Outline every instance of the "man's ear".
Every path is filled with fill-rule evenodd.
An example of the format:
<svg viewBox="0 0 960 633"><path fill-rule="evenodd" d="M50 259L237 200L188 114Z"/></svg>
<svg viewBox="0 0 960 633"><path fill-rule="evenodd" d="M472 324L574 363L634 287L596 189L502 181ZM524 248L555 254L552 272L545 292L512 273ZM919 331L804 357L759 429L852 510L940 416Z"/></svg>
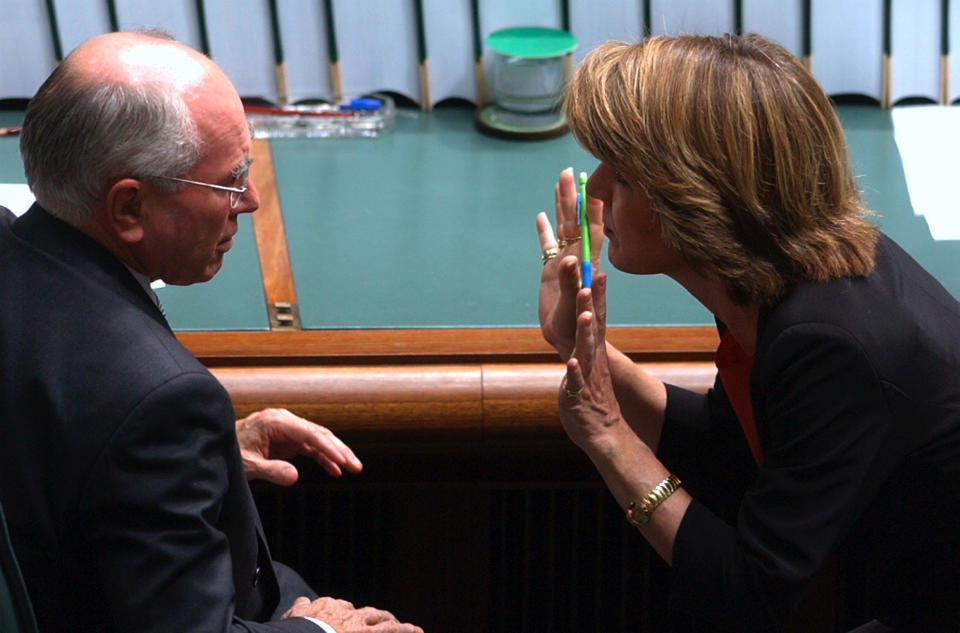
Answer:
<svg viewBox="0 0 960 633"><path fill-rule="evenodd" d="M144 231L144 218L142 206L143 183L139 180L131 178L125 178L114 183L108 191L105 199L106 207L106 219L115 234L123 241L128 244L138 243L143 239Z"/></svg>

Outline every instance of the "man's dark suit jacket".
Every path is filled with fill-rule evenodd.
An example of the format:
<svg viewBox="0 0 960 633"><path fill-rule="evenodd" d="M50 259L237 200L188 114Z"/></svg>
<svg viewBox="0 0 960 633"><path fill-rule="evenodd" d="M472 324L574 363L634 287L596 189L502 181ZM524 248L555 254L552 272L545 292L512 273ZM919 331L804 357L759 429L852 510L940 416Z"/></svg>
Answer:
<svg viewBox="0 0 960 633"><path fill-rule="evenodd" d="M261 625L289 605L296 596L280 594L291 571L272 562L240 459L230 398L216 379L175 339L159 309L122 263L99 244L36 206L19 219L0 207L0 432L5 448L0 464L0 498L42 631L134 632L253 631L318 631L314 624L300 617Z"/></svg>

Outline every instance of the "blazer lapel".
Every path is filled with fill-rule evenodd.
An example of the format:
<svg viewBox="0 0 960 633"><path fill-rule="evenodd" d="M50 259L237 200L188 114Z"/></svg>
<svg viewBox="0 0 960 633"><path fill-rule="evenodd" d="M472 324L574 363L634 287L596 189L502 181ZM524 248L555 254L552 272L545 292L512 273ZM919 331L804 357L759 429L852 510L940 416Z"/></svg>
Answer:
<svg viewBox="0 0 960 633"><path fill-rule="evenodd" d="M121 260L99 243L80 231L52 215L36 203L24 215L14 221L13 232L20 239L52 258L57 259L87 280L95 280L124 294L132 304L137 306L172 333L170 326L159 307L129 271Z"/></svg>

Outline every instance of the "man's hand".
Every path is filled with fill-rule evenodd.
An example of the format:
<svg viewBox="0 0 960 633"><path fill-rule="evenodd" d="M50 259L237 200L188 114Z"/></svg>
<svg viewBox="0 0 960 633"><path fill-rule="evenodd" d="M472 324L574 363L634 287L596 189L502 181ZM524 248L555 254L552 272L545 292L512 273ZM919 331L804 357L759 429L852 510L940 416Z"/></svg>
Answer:
<svg viewBox="0 0 960 633"><path fill-rule="evenodd" d="M355 608L350 602L327 597L322 597L312 601L305 597L299 597L282 618L295 617L312 617L318 619L331 626L339 633L424 633L421 628L412 624L399 622L391 613L371 607Z"/></svg>
<svg viewBox="0 0 960 633"><path fill-rule="evenodd" d="M237 421L236 430L245 473L248 480L263 479L279 485L289 486L296 482L299 476L296 468L285 460L298 454L312 457L331 475L337 477L342 474L342 469L355 473L360 472L363 466L351 449L328 429L299 417L284 409L265 409Z"/></svg>

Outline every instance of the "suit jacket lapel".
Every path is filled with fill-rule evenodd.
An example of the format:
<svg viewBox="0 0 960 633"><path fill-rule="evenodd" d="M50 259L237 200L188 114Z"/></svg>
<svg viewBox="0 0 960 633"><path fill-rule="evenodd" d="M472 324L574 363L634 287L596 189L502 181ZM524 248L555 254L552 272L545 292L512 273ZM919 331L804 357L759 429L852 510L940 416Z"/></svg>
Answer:
<svg viewBox="0 0 960 633"><path fill-rule="evenodd" d="M26 213L14 222L13 231L18 238L30 244L50 257L58 260L88 280L96 280L127 295L130 302L137 306L172 333L170 326L159 308L132 275L121 260L99 243L80 231L52 215L36 203Z"/></svg>

